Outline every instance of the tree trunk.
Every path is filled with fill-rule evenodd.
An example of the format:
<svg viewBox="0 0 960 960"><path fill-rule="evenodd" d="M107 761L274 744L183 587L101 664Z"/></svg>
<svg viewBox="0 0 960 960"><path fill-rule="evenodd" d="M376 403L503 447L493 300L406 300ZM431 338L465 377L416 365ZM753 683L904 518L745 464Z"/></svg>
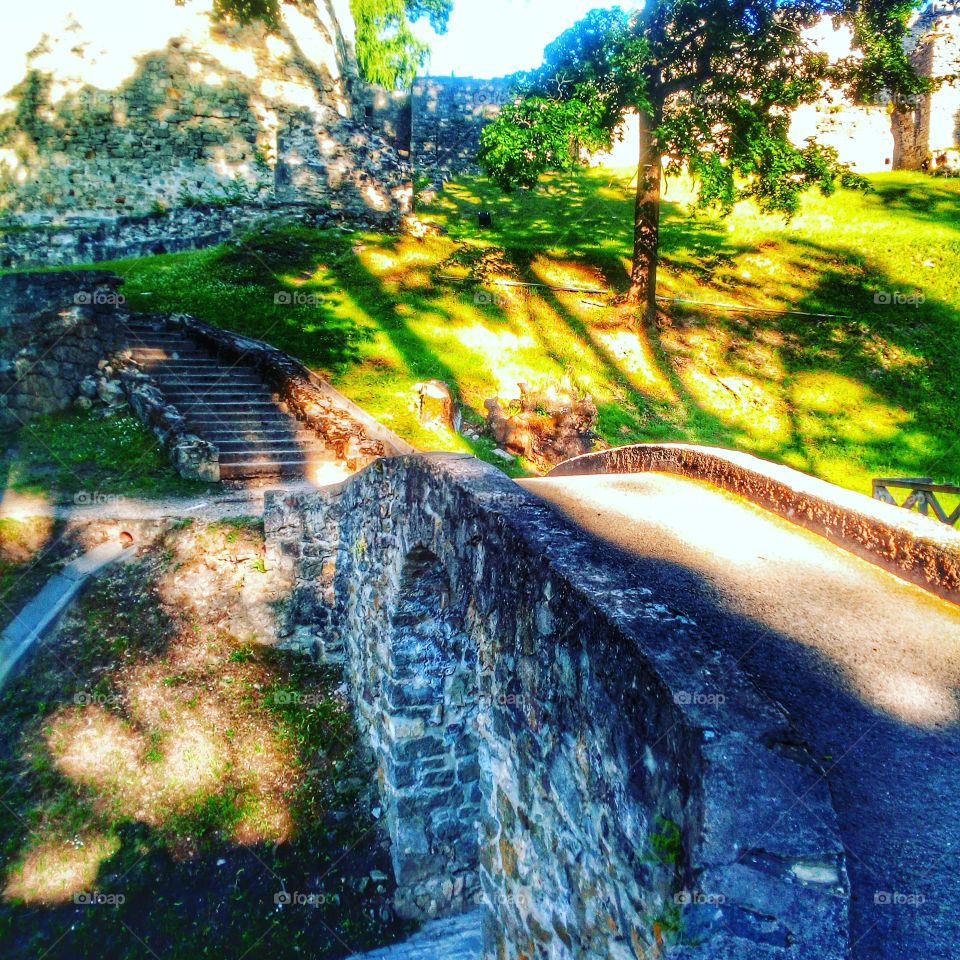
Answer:
<svg viewBox="0 0 960 960"><path fill-rule="evenodd" d="M656 290L662 169L661 156L654 142L654 133L658 120L659 111L654 111L654 115L639 112L639 129L640 151L634 219L634 244L630 291L628 295L628 302L645 305L646 319L651 323L656 315Z"/></svg>

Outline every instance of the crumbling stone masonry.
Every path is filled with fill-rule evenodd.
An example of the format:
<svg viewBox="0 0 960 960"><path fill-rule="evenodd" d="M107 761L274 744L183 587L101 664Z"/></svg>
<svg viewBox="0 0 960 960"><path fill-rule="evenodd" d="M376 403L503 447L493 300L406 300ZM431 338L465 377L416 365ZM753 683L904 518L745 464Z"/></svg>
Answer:
<svg viewBox="0 0 960 960"><path fill-rule="evenodd" d="M212 17L212 0L177 5L171 0L144 0L120 47L105 42L104 6L78 7L69 22L51 22L43 41L24 53L27 68L6 96L0 116L0 211L21 225L49 224L69 213L85 213L103 218L140 215L199 204L266 204L288 201L332 206L350 215L391 225L409 211L411 173L407 162L366 120L362 106L366 92L344 31L352 28L347 0L303 0L282 4L280 27L271 33L262 23L239 25Z"/></svg>
<svg viewBox="0 0 960 960"><path fill-rule="evenodd" d="M380 460L343 484L308 495L270 493L266 513L269 562L294 574L290 624L321 659L342 664L361 723L376 758L398 884L397 907L407 917L445 916L483 905L485 954L490 960L716 958L800 960L842 958L847 946L847 880L834 812L817 767L790 730L786 717L727 662L696 644L697 624L670 608L555 512L491 467L464 455L431 455ZM726 706L709 705L689 692L711 690L722 676Z"/></svg>
<svg viewBox="0 0 960 960"><path fill-rule="evenodd" d="M444 78L429 77L416 80L410 97L411 120L410 149L414 168L417 173L437 177L450 177L460 173L479 172L476 156L480 145L480 136L484 127L498 116L502 108L511 98L511 85L508 79L478 80L471 78Z"/></svg>
<svg viewBox="0 0 960 960"><path fill-rule="evenodd" d="M122 316L121 278L104 271L18 274L0 277L0 426L17 427L36 415L56 412L67 408L78 395L81 384L116 347L118 316Z"/></svg>

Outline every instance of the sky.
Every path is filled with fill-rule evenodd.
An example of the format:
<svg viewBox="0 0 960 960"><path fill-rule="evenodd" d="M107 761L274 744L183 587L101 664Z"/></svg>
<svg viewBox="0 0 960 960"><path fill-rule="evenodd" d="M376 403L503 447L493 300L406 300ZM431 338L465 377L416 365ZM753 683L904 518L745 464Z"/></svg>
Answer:
<svg viewBox="0 0 960 960"><path fill-rule="evenodd" d="M609 2L602 0L454 0L449 29L445 35L437 36L425 23L418 24L417 33L430 43L432 51L431 60L423 72L439 76L457 75L484 78L496 77L536 67L541 63L543 48L592 9L619 6L629 10L637 4L628 0Z"/></svg>

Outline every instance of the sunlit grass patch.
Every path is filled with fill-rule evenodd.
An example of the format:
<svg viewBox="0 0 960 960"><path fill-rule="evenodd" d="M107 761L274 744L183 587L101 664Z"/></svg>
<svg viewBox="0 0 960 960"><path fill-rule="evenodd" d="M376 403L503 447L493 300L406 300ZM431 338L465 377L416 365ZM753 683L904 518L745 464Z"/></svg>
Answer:
<svg viewBox="0 0 960 960"><path fill-rule="evenodd" d="M31 848L22 861L11 872L1 894L4 899L31 905L40 904L73 903L76 896L89 895L94 889L101 864L119 850L120 843L117 837L87 832L81 835L47 841Z"/></svg>
<svg viewBox="0 0 960 960"><path fill-rule="evenodd" d="M41 516L20 518L10 517L0 518L0 626L4 625L15 616L24 600L37 590L63 555L66 545L61 543L57 531L57 525L52 517Z"/></svg>
<svg viewBox="0 0 960 960"><path fill-rule="evenodd" d="M71 499L79 493L84 495L82 502L93 503L97 497L187 495L208 489L207 485L181 479L158 441L131 411L106 416L95 412L67 412L34 418L15 431L7 431L0 438L0 464L5 476L5 488L16 491L42 491L56 498Z"/></svg>

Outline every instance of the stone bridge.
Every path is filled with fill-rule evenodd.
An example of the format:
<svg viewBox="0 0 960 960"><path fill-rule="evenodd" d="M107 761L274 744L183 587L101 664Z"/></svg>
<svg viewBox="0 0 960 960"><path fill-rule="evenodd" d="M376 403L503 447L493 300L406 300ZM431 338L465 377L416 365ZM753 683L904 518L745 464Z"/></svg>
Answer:
<svg viewBox="0 0 960 960"><path fill-rule="evenodd" d="M303 638L324 661L343 663L360 719L375 755L398 883L397 909L410 918L443 917L482 907L486 956L512 960L539 958L839 958L847 955L849 889L843 844L827 781L786 714L721 650L702 640L699 621L636 574L632 558L589 535L541 499L473 457L439 454L380 460L345 483L311 494L272 493L266 516L272 562L296 567L297 585L290 612Z"/></svg>

